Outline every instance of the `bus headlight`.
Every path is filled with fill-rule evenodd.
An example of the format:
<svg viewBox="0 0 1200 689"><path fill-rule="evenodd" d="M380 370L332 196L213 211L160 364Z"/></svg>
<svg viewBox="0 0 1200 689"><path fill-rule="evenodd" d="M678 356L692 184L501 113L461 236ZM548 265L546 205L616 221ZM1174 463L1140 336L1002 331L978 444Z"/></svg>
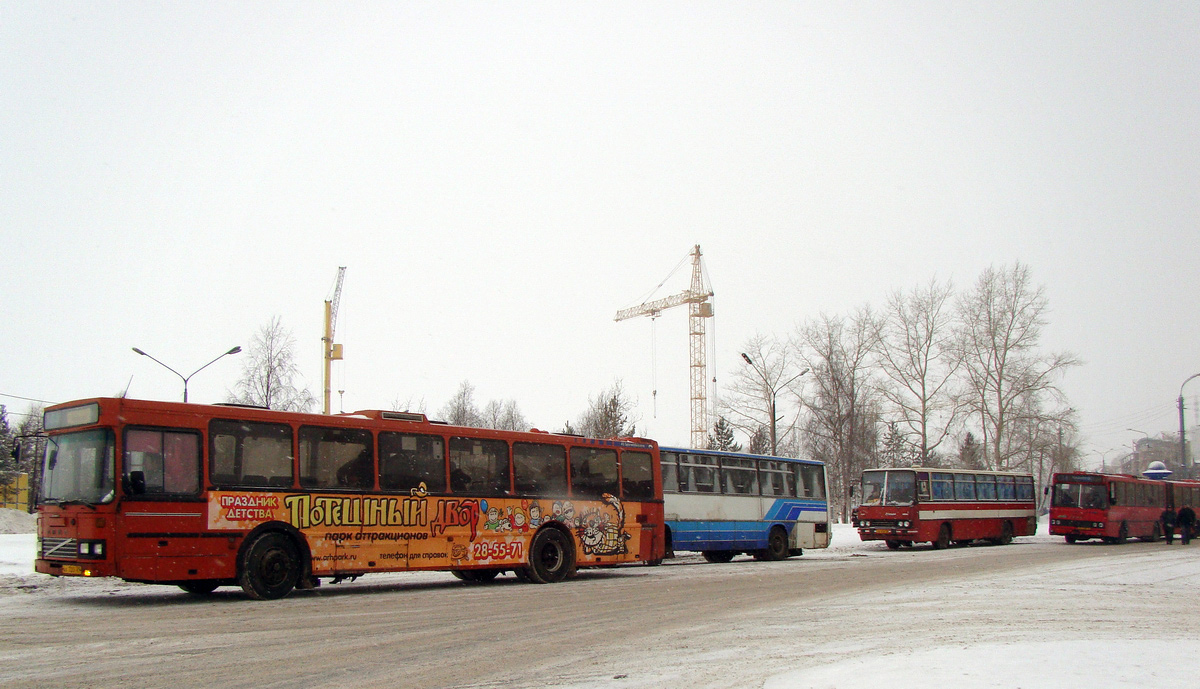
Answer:
<svg viewBox="0 0 1200 689"><path fill-rule="evenodd" d="M80 559L104 559L105 553L105 542L101 540L80 540L78 547L78 555Z"/></svg>

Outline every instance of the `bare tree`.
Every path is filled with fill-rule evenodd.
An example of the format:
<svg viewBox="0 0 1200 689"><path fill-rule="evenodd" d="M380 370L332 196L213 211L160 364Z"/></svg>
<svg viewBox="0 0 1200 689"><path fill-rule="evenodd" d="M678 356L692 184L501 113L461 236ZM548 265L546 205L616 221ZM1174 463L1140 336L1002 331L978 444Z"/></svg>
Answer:
<svg viewBox="0 0 1200 689"><path fill-rule="evenodd" d="M741 355L745 365L738 368L726 395L718 401L722 416L735 428L750 438L762 428L768 433L766 453L777 454L781 445L789 444L796 430L800 409L800 398L795 389L799 378L809 371L800 367L801 363L794 350L774 338L759 334L749 339L742 347Z"/></svg>
<svg viewBox="0 0 1200 689"><path fill-rule="evenodd" d="M933 453L950 435L962 413L963 405L957 374L962 360L957 355L954 339L953 289L950 283L941 284L935 280L906 292L896 291L889 297L885 313L881 321L877 349L880 368L886 379L880 390L892 415L901 423L896 430L917 447L920 464L929 464Z"/></svg>
<svg viewBox="0 0 1200 689"><path fill-rule="evenodd" d="M1065 371L1080 362L1069 352L1046 354L1038 351L1048 305L1043 287L1034 285L1028 268L1017 261L1011 268L987 268L973 288L960 298L958 307L960 326L957 344L969 392L968 402L970 411L982 432L983 465L990 469L1005 470L1028 461L1030 456L1029 434L1014 432L1019 424L1035 421L1046 401L1060 401L1064 398L1056 383Z"/></svg>
<svg viewBox="0 0 1200 689"><path fill-rule="evenodd" d="M254 405L280 410L308 412L316 405L317 400L301 383L302 377L295 360L295 340L290 330L284 328L278 316L273 316L269 323L261 328L255 336L244 359L242 376L233 392L228 392L228 402Z"/></svg>
<svg viewBox="0 0 1200 689"><path fill-rule="evenodd" d="M495 429L524 431L529 429L529 424L520 410L515 400L490 400L481 413L483 427Z"/></svg>
<svg viewBox="0 0 1200 689"><path fill-rule="evenodd" d="M636 435L635 419L631 418L631 413L634 407L634 401L628 397L620 380L616 380L611 386L589 400L588 408L576 423L573 431L588 437L599 438L629 437ZM568 422L567 429L573 428Z"/></svg>
<svg viewBox="0 0 1200 689"><path fill-rule="evenodd" d="M805 426L805 447L810 456L828 464L831 484L829 492L833 511L841 511L843 521L849 517L849 492L862 470L875 465L880 416L877 392L870 375L871 356L879 325L869 308L863 307L848 322L840 317L824 315L801 326L797 331L796 348L813 372L812 392L804 397L809 412Z"/></svg>
<svg viewBox="0 0 1200 689"><path fill-rule="evenodd" d="M468 381L463 380L459 387L454 395L438 412L440 419L451 425L474 427L484 427L484 418L474 401L474 386Z"/></svg>

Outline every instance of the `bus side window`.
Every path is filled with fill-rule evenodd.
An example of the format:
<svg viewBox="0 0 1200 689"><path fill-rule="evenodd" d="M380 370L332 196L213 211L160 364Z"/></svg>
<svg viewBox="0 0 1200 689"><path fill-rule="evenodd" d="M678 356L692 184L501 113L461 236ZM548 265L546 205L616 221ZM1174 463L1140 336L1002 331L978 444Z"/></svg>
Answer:
<svg viewBox="0 0 1200 689"><path fill-rule="evenodd" d="M305 426L300 429L300 481L302 486L313 488L338 488L371 489L374 483L373 441L371 432L367 430Z"/></svg>
<svg viewBox="0 0 1200 689"><path fill-rule="evenodd" d="M797 466L797 478L798 482L796 496L815 499L824 499L826 495L823 470L820 466L802 464Z"/></svg>
<svg viewBox="0 0 1200 689"><path fill-rule="evenodd" d="M210 479L214 485L232 485L252 487L291 487L293 483L292 427L284 424L232 421L216 419L210 422Z"/></svg>
<svg viewBox="0 0 1200 689"><path fill-rule="evenodd" d="M661 452L661 467L664 492L680 492L680 480L676 453L670 452Z"/></svg>
<svg viewBox="0 0 1200 689"><path fill-rule="evenodd" d="M444 493L446 489L445 443L442 437L388 432L381 432L379 436L379 479L381 490L397 490L410 493L424 484L427 491L433 493Z"/></svg>
<svg viewBox="0 0 1200 689"><path fill-rule="evenodd" d="M451 489L455 492L489 495L507 495L510 491L508 445L505 441L479 439L460 437L451 437L449 447Z"/></svg>
<svg viewBox="0 0 1200 689"><path fill-rule="evenodd" d="M975 500L975 478L973 474L956 474L954 477L954 494L956 500Z"/></svg>
<svg viewBox="0 0 1200 689"><path fill-rule="evenodd" d="M546 444L514 443L513 450L514 480L516 492L520 494L567 496L567 488L566 450L563 446Z"/></svg>
<svg viewBox="0 0 1200 689"><path fill-rule="evenodd" d="M954 500L954 475L946 472L934 472L932 476L932 496L934 500L943 501Z"/></svg>
<svg viewBox="0 0 1200 689"><path fill-rule="evenodd" d="M192 495L199 493L200 479L200 436L197 432L183 430L131 429L127 431L124 446L125 459L123 463L127 488L133 494L153 495L157 494Z"/></svg>
<svg viewBox="0 0 1200 689"><path fill-rule="evenodd" d="M746 495L759 493L757 472L755 460L732 458L723 458L720 471L723 478L724 490L726 494Z"/></svg>
<svg viewBox="0 0 1200 689"><path fill-rule="evenodd" d="M570 449L570 473L571 495L577 497L599 499L603 494L620 495L620 488L618 478L617 455L615 450L584 447L575 447Z"/></svg>

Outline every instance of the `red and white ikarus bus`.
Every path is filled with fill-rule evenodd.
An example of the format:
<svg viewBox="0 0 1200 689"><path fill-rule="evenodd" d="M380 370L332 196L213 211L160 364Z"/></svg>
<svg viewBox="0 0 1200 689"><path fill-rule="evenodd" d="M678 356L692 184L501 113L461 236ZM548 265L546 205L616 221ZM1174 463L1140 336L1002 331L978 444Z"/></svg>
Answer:
<svg viewBox="0 0 1200 689"><path fill-rule="evenodd" d="M951 543L964 544L976 539L986 539L997 544L1007 544L1016 536L1033 535L1036 531L1036 508L1033 475L1026 474L916 467L869 470L862 473L860 503L854 510L854 523L862 540L883 540L891 550L918 542L931 542L935 548L947 548Z"/></svg>
<svg viewBox="0 0 1200 689"><path fill-rule="evenodd" d="M239 585L254 599L280 598L293 590L376 572L445 569L468 581L484 582L510 570L523 580L546 584L567 579L579 567L661 562L665 552L661 472L657 443L643 439L600 440L541 432L510 432L451 426L428 421L423 415L371 410L330 416L241 407L98 398L47 407L43 421L48 439L39 509L36 571L57 576L118 577L129 581L178 585L190 593L206 594L223 585Z"/></svg>
<svg viewBox="0 0 1200 689"><path fill-rule="evenodd" d="M1162 512L1170 502L1169 482L1130 475L1084 472L1056 473L1053 477L1053 492L1050 511L1050 534L1064 536L1067 543L1096 538L1115 544L1124 543L1129 537L1150 541L1157 540L1162 534L1160 520Z"/></svg>

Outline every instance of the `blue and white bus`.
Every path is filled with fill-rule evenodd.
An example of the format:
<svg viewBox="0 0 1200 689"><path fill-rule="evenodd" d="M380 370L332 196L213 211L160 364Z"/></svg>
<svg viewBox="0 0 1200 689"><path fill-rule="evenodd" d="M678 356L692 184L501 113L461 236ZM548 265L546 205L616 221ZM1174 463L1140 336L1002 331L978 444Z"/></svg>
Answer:
<svg viewBox="0 0 1200 689"><path fill-rule="evenodd" d="M763 560L781 560L801 553L803 548L825 548L831 542L825 468L822 462L707 450L698 450L662 447L661 452L668 557L675 551L698 551L710 562L728 562L737 554L746 553Z"/></svg>

